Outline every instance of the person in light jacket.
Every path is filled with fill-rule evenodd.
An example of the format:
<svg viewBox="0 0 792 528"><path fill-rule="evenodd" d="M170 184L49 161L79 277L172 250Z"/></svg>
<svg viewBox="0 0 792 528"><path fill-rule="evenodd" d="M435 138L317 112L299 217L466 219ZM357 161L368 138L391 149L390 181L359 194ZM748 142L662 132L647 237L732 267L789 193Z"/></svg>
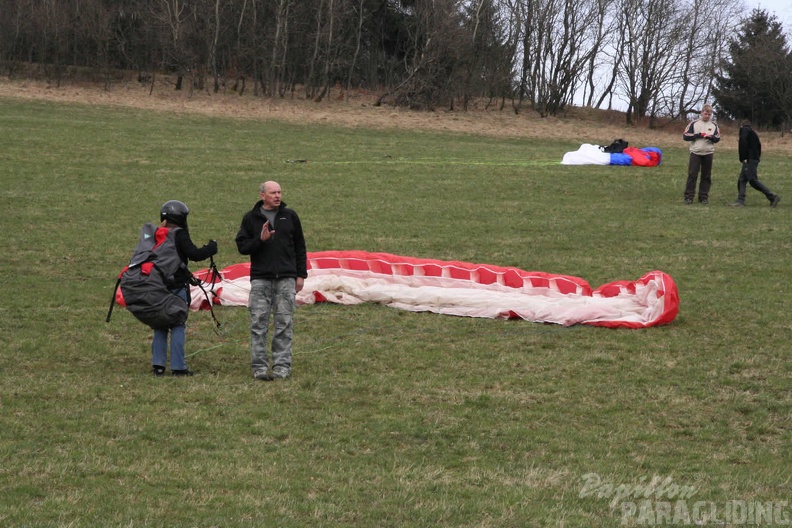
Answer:
<svg viewBox="0 0 792 528"><path fill-rule="evenodd" d="M689 123L683 135L683 139L690 143L690 153L688 169L688 175L684 195L684 202L688 205L692 204L696 193L696 187L699 171L702 173L698 191L698 202L704 205L708 204L715 145L721 140L718 126L712 120L712 106L708 104L702 107L700 118Z"/></svg>

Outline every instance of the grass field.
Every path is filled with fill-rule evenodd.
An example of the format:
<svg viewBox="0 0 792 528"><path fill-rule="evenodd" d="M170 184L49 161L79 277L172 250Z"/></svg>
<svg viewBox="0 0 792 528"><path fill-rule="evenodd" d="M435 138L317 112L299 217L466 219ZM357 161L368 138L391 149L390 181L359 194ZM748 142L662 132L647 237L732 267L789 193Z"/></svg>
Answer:
<svg viewBox="0 0 792 528"><path fill-rule="evenodd" d="M580 143L311 126L0 99L0 203L3 213L0 320L0 525L18 527L550 527L600 527L662 524L661 503L708 502L718 510L695 519L707 525L726 520L724 509L737 500L775 505L775 523L792 518L790 473L792 403L790 230L792 226L792 159L766 151L759 177L785 198L775 211L750 188L747 208L731 209L738 167L733 153L716 157L710 206L682 205L687 151L667 148L660 168L564 167L558 161ZM162 202L177 198L189 204L191 233L196 243L219 240L218 266L244 261L232 242L241 218L257 199L258 182L278 179L286 202L301 215L310 250L353 249L490 264L579 276L595 286L615 280L632 280L656 268L672 275L680 291L681 311L672 325L644 330L616 330L410 313L376 305L299 307L295 317L294 375L283 383L256 383L250 377L246 309L219 308L224 333L215 337L207 313L192 314L188 326L188 364L198 375L185 380L150 376L150 331L122 309L104 322L116 276L131 255L141 224L156 219ZM649 513L624 517L613 489L633 489L656 478L666 486L647 490Z"/></svg>

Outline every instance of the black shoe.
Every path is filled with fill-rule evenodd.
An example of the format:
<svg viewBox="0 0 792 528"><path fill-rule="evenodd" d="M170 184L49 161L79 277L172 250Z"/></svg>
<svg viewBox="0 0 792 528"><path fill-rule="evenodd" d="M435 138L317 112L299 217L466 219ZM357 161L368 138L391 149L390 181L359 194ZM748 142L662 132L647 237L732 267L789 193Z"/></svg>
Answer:
<svg viewBox="0 0 792 528"><path fill-rule="evenodd" d="M153 375L157 377L159 377L164 376L165 372L165 367L157 365L153 365L152 370Z"/></svg>
<svg viewBox="0 0 792 528"><path fill-rule="evenodd" d="M694 200L690 199L686 198L684 201L685 205L692 205L693 201Z"/></svg>
<svg viewBox="0 0 792 528"><path fill-rule="evenodd" d="M733 207L744 207L745 204L743 202L737 201L733 203L730 205Z"/></svg>
<svg viewBox="0 0 792 528"><path fill-rule="evenodd" d="M172 376L177 376L175 377L184 376L193 376L194 374L193 372L188 369L183 369L185 370L173 370L172 372Z"/></svg>
<svg viewBox="0 0 792 528"><path fill-rule="evenodd" d="M775 208L778 204L780 201L781 197L778 195L776 195L772 200L770 204L771 209L772 208Z"/></svg>
<svg viewBox="0 0 792 528"><path fill-rule="evenodd" d="M707 205L708 203L708 199L704 198L702 199L699 200L699 201L701 205Z"/></svg>

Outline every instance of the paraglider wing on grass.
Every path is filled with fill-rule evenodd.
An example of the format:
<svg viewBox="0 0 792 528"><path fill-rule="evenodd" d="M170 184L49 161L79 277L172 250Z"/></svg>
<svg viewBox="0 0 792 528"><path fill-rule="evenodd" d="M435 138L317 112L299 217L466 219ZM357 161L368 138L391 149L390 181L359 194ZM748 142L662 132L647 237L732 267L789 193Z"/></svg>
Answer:
<svg viewBox="0 0 792 528"><path fill-rule="evenodd" d="M540 272L529 272L511 267L417 258L361 251L326 251L308 253L308 277L296 300L302 305L324 302L350 305L366 302L374 302L401 309L461 316L489 318L517 318L531 321L566 325L583 324L616 328L643 328L671 323L678 312L679 299L676 285L670 276L660 271L652 271L633 281L616 281L592 289L586 281L578 277ZM250 289L249 263L240 263L221 270L221 278L214 288L216 304L231 306L246 306ZM193 309L207 308L205 297L193 294ZM198 271L195 276L202 279L208 272Z"/></svg>
<svg viewBox="0 0 792 528"><path fill-rule="evenodd" d="M662 153L657 147L646 147L642 148L628 147L624 148L622 152L618 153L612 153L604 152L600 146L589 144L582 144L580 148L576 151L568 152L563 156L561 164L568 165L587 165L591 164L600 165L617 165L651 167L658 166L662 160Z"/></svg>

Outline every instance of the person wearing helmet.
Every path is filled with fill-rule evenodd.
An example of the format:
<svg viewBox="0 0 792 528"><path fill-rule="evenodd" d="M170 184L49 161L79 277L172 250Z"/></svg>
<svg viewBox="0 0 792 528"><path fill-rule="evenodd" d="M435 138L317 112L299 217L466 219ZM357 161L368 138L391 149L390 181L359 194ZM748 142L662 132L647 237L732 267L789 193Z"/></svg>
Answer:
<svg viewBox="0 0 792 528"><path fill-rule="evenodd" d="M301 223L297 213L282 202L282 191L278 182L268 181L259 186L259 200L243 218L235 240L240 254L251 256L250 276L251 286L249 301L251 344L251 366L254 379L265 381L288 378L292 370L292 347L293 313L296 303L296 293L302 290L307 273L307 251ZM272 342L272 364L270 365L267 350L267 338L270 313L273 313L274 327Z"/></svg>
<svg viewBox="0 0 792 528"><path fill-rule="evenodd" d="M171 229L177 229L175 237L176 248L183 265L174 275L172 292L190 304L189 282L191 275L187 266L188 261L201 261L217 254L217 242L212 240L201 248L196 247L190 237L187 225L187 217L190 211L188 207L182 202L177 200L170 200L162 205L160 213L161 227ZM185 325L180 325L167 329L155 329L152 344L152 357L153 375L158 376L164 375L167 361L168 338L170 335L170 364L172 376L190 376L194 373L188 369L185 360Z"/></svg>

